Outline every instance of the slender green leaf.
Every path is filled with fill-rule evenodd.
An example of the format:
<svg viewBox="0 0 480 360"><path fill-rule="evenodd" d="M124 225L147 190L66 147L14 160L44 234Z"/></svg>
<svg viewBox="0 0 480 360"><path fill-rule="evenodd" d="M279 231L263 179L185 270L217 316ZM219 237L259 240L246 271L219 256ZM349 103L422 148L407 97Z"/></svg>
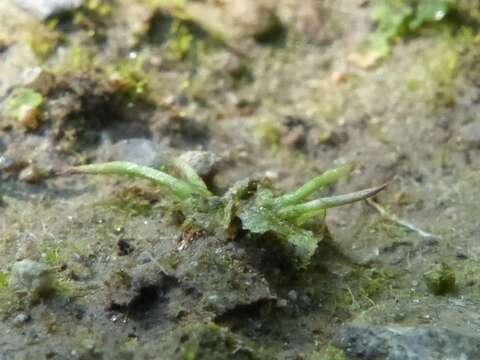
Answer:
<svg viewBox="0 0 480 360"><path fill-rule="evenodd" d="M121 175L150 180L157 185L164 187L177 197L181 199L186 199L194 194L203 194L204 190L193 184L176 178L158 170L128 162L117 161L107 163L86 165L74 167L67 169L66 173L104 174L105 175Z"/></svg>
<svg viewBox="0 0 480 360"><path fill-rule="evenodd" d="M319 190L338 181L341 178L347 175L352 171L354 167L352 164L349 164L333 169L327 171L321 175L309 181L298 189L292 193L288 193L280 197L275 200L275 206L279 208L299 203L309 197L310 195Z"/></svg>

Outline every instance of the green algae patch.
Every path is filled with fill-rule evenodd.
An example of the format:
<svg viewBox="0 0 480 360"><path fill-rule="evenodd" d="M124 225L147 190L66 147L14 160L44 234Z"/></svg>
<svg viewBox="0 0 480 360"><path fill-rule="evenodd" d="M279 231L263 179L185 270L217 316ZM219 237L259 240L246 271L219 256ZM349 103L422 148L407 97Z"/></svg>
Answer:
<svg viewBox="0 0 480 360"><path fill-rule="evenodd" d="M424 279L427 286L430 291L435 295L443 295L454 292L456 288L456 278L454 270L450 266L445 263L441 262L442 263L434 264L424 275Z"/></svg>

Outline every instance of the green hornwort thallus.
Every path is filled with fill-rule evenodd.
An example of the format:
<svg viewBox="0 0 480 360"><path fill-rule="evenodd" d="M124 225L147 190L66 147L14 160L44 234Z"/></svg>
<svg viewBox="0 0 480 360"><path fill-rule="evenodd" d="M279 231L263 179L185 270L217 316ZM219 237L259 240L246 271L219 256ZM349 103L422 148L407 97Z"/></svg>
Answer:
<svg viewBox="0 0 480 360"><path fill-rule="evenodd" d="M356 192L334 196L310 199L317 191L336 182L351 172L354 166L345 165L325 172L309 181L295 191L278 196L266 185L260 181L246 180L235 183L222 197L211 193L204 182L190 165L177 159L173 165L180 177L173 176L162 171L128 162L114 162L86 165L68 168L65 173L72 174L76 173L89 174L120 175L149 180L161 189L172 206L181 211L186 222L208 229L221 229L228 231L232 228L235 219L240 219L243 229L253 234L274 234L284 247L293 265L300 269L307 267L325 233L325 217L327 209L366 199L373 196L385 188L386 184Z"/></svg>

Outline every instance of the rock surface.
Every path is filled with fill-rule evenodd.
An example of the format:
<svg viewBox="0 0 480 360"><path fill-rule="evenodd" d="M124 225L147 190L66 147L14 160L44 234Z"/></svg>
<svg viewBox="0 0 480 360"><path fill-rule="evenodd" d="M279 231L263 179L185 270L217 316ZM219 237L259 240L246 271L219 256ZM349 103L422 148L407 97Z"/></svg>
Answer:
<svg viewBox="0 0 480 360"><path fill-rule="evenodd" d="M335 341L336 345L345 351L350 359L390 360L463 360L480 358L480 338L443 328L415 327L379 327L355 325L350 325L341 330L337 335Z"/></svg>

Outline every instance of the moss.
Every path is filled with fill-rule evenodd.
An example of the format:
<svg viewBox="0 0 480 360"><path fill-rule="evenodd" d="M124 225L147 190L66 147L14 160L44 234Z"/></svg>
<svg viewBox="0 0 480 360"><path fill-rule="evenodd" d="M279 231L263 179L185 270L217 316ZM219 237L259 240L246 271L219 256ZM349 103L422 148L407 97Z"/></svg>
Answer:
<svg viewBox="0 0 480 360"><path fill-rule="evenodd" d="M0 272L0 291L2 291L8 288L8 278L9 280L8 273L6 272Z"/></svg>
<svg viewBox="0 0 480 360"><path fill-rule="evenodd" d="M158 200L155 193L152 193L137 187L131 187L114 192L113 198L99 204L101 206L109 209L116 213L123 213L129 217L140 216L147 216L151 213L153 204Z"/></svg>
<svg viewBox="0 0 480 360"><path fill-rule="evenodd" d="M167 46L167 58L173 62L188 60L195 64L197 64L208 54L218 46L217 40L211 36L203 29L194 23L190 21L181 20L177 19L173 19L169 31Z"/></svg>
<svg viewBox="0 0 480 360"><path fill-rule="evenodd" d="M469 259L463 260L459 263L456 263L455 269L457 281L457 289L464 297L469 298L475 301L480 300L480 264L477 259Z"/></svg>
<svg viewBox="0 0 480 360"><path fill-rule="evenodd" d="M331 295L334 300L334 304L336 311L344 312L351 314L370 309L376 306L376 302L386 298L399 295L402 290L401 280L399 274L391 268L374 268L368 269L360 268L351 273L349 277L345 279L345 284L337 289L333 290Z"/></svg>
<svg viewBox="0 0 480 360"><path fill-rule="evenodd" d="M480 263L475 260L469 260L464 263L459 275L459 280L461 281L462 287L467 287L476 288L480 289Z"/></svg>
<svg viewBox="0 0 480 360"><path fill-rule="evenodd" d="M110 83L118 93L123 94L130 100L134 101L147 98L149 87L148 76L145 71L143 59L140 57L133 59L129 59L115 64L108 67L106 71L106 76Z"/></svg>
<svg viewBox="0 0 480 360"><path fill-rule="evenodd" d="M46 25L38 25L32 28L29 33L27 41L31 49L34 54L39 60L43 61L49 58L54 52L63 39L63 37L60 33L55 30L57 23L54 19Z"/></svg>
<svg viewBox="0 0 480 360"><path fill-rule="evenodd" d="M93 69L95 65L95 56L90 49L84 46L80 45L76 45L69 49L69 54L67 57L67 63L61 67L70 71L87 71Z"/></svg>
<svg viewBox="0 0 480 360"><path fill-rule="evenodd" d="M392 288L392 284L398 276L394 272L389 269L382 268L382 269L373 268L363 272L360 281L360 290L361 294L371 300L374 300L380 297L384 294L390 292Z"/></svg>
<svg viewBox="0 0 480 360"><path fill-rule="evenodd" d="M48 265L52 267L57 267L61 265L62 261L62 260L59 253L59 248L57 247L47 247L47 249L43 252L42 257L44 262Z"/></svg>
<svg viewBox="0 0 480 360"><path fill-rule="evenodd" d="M165 49L165 60L167 60L170 66L176 66L180 63L187 61L197 64L208 54L221 45L221 41L213 34L208 32L203 26L192 19L182 10L184 4L169 5L161 4L157 6L160 10L157 11L151 20L147 35L148 41L154 45L161 46Z"/></svg>
<svg viewBox="0 0 480 360"><path fill-rule="evenodd" d="M338 313L344 312L349 313L354 312L359 310L360 308L355 296L350 288L342 288L335 291L333 295L335 312Z"/></svg>
<svg viewBox="0 0 480 360"><path fill-rule="evenodd" d="M78 249L72 244L67 240L64 241L60 244L55 244L52 240L46 239L41 242L39 249L41 253L42 261L50 267L58 270L59 269L70 261L70 257L74 254L78 253Z"/></svg>
<svg viewBox="0 0 480 360"><path fill-rule="evenodd" d="M455 273L451 267L445 263L441 262L442 263L434 264L424 275L424 279L427 286L430 291L435 295L444 295L453 292L456 288L456 278Z"/></svg>
<svg viewBox="0 0 480 360"><path fill-rule="evenodd" d="M187 27L177 20L173 22L173 23L170 29L170 39L168 46L168 55L171 60L175 61L179 61L184 60L192 49L194 41L194 37Z"/></svg>
<svg viewBox="0 0 480 360"><path fill-rule="evenodd" d="M347 358L343 350L339 349L333 345L329 344L319 351L316 351L309 355L306 359L309 360L347 360Z"/></svg>
<svg viewBox="0 0 480 360"><path fill-rule="evenodd" d="M86 294L85 292L75 286L74 282L68 279L58 278L55 284L55 290L54 294L57 300L60 300L66 303L70 303L71 302L79 299L85 296Z"/></svg>
<svg viewBox="0 0 480 360"><path fill-rule="evenodd" d="M85 31L89 37L96 41L102 41L106 39L107 21L112 12L112 8L113 4L111 0L87 0L83 5L72 14L72 21L75 26L77 26Z"/></svg>

